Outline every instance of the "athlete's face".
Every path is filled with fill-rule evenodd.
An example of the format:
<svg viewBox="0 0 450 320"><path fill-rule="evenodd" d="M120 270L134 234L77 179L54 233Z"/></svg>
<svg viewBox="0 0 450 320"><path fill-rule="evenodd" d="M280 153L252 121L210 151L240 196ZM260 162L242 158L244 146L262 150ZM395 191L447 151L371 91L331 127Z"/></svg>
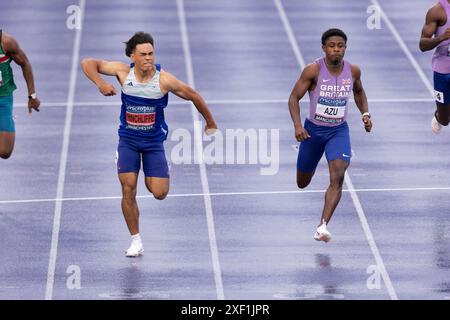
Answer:
<svg viewBox="0 0 450 320"><path fill-rule="evenodd" d="M345 39L339 36L332 36L327 39L325 43L326 44L322 46L324 53L325 51L326 59L328 60L329 64L336 65L336 66L340 64L345 54L346 46L346 44Z"/></svg>
<svg viewBox="0 0 450 320"><path fill-rule="evenodd" d="M133 52L130 57L133 62L134 62L136 67L141 70L144 71L148 71L152 69L153 68L154 60L154 50L153 46L149 43L145 43L141 44L138 44Z"/></svg>

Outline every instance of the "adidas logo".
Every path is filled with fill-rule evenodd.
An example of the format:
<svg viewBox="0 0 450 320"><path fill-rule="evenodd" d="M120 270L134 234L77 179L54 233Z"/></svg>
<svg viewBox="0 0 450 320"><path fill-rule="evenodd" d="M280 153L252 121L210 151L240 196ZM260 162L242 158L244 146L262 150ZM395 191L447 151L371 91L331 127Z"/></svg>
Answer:
<svg viewBox="0 0 450 320"><path fill-rule="evenodd" d="M126 84L129 86L133 86L133 84L134 83L130 82Z"/></svg>

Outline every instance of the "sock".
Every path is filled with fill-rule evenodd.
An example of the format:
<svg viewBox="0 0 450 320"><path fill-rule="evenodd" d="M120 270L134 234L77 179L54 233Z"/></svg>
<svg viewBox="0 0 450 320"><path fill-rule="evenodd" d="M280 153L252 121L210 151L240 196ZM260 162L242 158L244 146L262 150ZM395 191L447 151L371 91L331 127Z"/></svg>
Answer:
<svg viewBox="0 0 450 320"><path fill-rule="evenodd" d="M133 241L141 242L141 238L139 233L136 234L131 236L132 241L135 242Z"/></svg>

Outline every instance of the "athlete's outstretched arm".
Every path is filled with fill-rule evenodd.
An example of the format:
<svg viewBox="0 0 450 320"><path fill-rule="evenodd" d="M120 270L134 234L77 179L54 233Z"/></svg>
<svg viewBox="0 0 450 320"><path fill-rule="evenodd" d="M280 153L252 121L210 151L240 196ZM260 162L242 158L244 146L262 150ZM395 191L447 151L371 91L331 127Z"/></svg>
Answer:
<svg viewBox="0 0 450 320"><path fill-rule="evenodd" d="M160 83L161 81L161 89L165 91L171 92L181 98L192 102L203 117L206 121L205 132L209 134L213 133L217 129L217 125L206 103L199 93L189 86L176 78L175 76L165 71L161 72Z"/></svg>
<svg viewBox="0 0 450 320"><path fill-rule="evenodd" d="M437 37L433 37L438 27L439 17L439 7L435 6L428 10L425 20L425 23L423 27L419 45L420 50L423 52L431 50L435 48L443 41L450 39L450 29L447 29L444 33Z"/></svg>
<svg viewBox="0 0 450 320"><path fill-rule="evenodd" d="M299 102L312 85L319 71L319 66L315 63L314 63L307 66L303 71L300 77L297 81L293 88L289 98L288 103L290 114L294 124L295 132L295 136L298 141L303 141L310 137L306 130L302 125L300 113L300 106Z"/></svg>
<svg viewBox="0 0 450 320"><path fill-rule="evenodd" d="M86 58L81 61L82 70L85 74L98 88L101 93L105 96L112 96L117 94L115 87L110 83L105 82L101 76L101 74L105 75L116 76L120 81L119 77L119 73L128 71L129 67L122 62L101 60L92 58Z"/></svg>
<svg viewBox="0 0 450 320"><path fill-rule="evenodd" d="M4 45L4 49L11 57L22 69L23 75L26 82L29 96L35 93L35 89L34 78L31 65L26 55L17 42L14 38L8 35L3 34L5 39ZM28 104L29 114L31 114L33 109L39 112L40 100L37 98L28 98Z"/></svg>
<svg viewBox="0 0 450 320"><path fill-rule="evenodd" d="M362 115L362 119L366 132L370 132L372 128L372 123L369 113L367 96L363 87L361 79L361 71L359 67L353 64L351 67L352 74L354 81L353 87L353 91L355 103Z"/></svg>

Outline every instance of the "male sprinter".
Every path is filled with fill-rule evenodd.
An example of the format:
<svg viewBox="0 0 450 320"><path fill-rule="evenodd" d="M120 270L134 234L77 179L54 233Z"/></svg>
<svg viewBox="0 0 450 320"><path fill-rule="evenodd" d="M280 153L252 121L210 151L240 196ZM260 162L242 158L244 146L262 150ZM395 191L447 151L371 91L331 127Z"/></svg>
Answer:
<svg viewBox="0 0 450 320"><path fill-rule="evenodd" d="M160 65L154 63L154 43L151 34L139 32L132 36L126 44L125 54L132 60L131 66L121 62L100 60L89 58L82 60L82 68L87 77L95 83L101 93L106 96L116 95L116 90L112 84L106 83L99 74L114 76L118 79L122 90L121 96L122 102L120 119L117 170L122 189L122 209L131 237L131 244L126 253L126 257L137 257L143 253L143 247L139 231L139 211L136 200L138 174L140 170L142 161L146 187L153 194L156 199L163 200L169 192L169 170L165 155L163 143L167 139L168 127L164 119L164 109L168 103L168 91L186 100L192 101L206 121L205 132L212 133L217 127L212 115L202 97L194 90L171 74L161 69Z"/></svg>
<svg viewBox="0 0 450 320"><path fill-rule="evenodd" d="M367 98L361 82L361 72L358 66L354 65L343 59L346 49L347 37L345 33L338 29L328 29L322 36L322 46L325 56L306 66L295 85L289 98L289 109L294 125L296 139L301 142L297 162L297 184L300 189L308 186L314 174L319 161L325 151L330 173L330 184L325 195L325 202L320 223L314 236L315 240L327 242L331 240L331 236L326 227L335 209L340 201L345 172L350 163L351 153L349 130L346 120L348 109L348 100L352 90L356 104L362 115L362 119L366 131L370 133L372 126L368 106ZM310 103L310 111L303 127L300 116L299 100L309 91Z"/></svg>
<svg viewBox="0 0 450 320"><path fill-rule="evenodd" d="M12 61L18 64L21 68L27 85L28 93L28 103L29 115L34 110L39 111L40 102L35 93L34 80L31 65L26 55L17 42L11 35L7 34L0 29L0 157L7 160L13 152L15 140L15 126L13 116L13 92L16 88L13 77L12 69L10 65Z"/></svg>
<svg viewBox="0 0 450 320"><path fill-rule="evenodd" d="M436 48L432 60L432 64L436 106L436 110L432 119L431 126L432 130L435 134L439 134L442 130L442 126L448 126L450 119L450 42L450 15L450 5L448 0L439 0L439 2L428 10L422 32L419 45L421 51L425 52Z"/></svg>

